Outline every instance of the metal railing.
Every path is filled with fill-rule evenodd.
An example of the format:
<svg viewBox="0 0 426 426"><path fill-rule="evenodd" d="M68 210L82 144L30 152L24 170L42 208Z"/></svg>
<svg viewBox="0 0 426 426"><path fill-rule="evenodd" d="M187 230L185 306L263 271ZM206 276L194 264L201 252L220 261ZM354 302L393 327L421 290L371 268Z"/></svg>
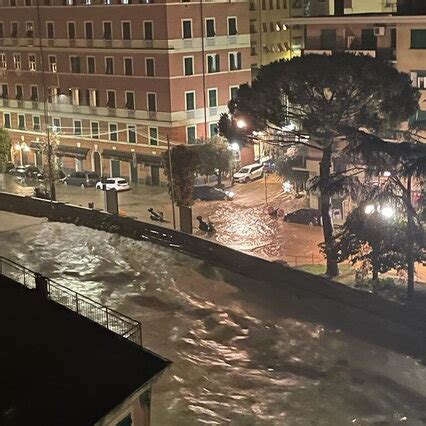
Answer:
<svg viewBox="0 0 426 426"><path fill-rule="evenodd" d="M60 304L82 316L135 343L142 346L142 327L140 322L118 312L91 299L68 288L46 277L48 299ZM6 276L30 289L36 289L36 279L39 274L9 259L0 256L0 275Z"/></svg>

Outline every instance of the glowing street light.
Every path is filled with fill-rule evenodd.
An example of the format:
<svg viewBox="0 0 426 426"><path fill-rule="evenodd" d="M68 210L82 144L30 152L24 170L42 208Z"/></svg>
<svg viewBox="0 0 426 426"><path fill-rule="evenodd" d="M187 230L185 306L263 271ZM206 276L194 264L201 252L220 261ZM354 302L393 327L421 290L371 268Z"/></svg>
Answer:
<svg viewBox="0 0 426 426"><path fill-rule="evenodd" d="M236 123L237 127L240 129L242 129L247 127L247 123L242 119L238 119Z"/></svg>
<svg viewBox="0 0 426 426"><path fill-rule="evenodd" d="M391 176L391 172L387 171L385 171L384 173L383 171L383 176L386 177L390 177Z"/></svg>
<svg viewBox="0 0 426 426"><path fill-rule="evenodd" d="M230 146L232 151L238 152L240 149L239 144L235 142L232 142Z"/></svg>
<svg viewBox="0 0 426 426"><path fill-rule="evenodd" d="M364 210L367 215L371 214L375 212L376 208L373 204L370 204L366 206Z"/></svg>
<svg viewBox="0 0 426 426"><path fill-rule="evenodd" d="M395 213L394 209L390 206L384 206L380 211L381 215L386 218L388 219L393 217L395 214Z"/></svg>

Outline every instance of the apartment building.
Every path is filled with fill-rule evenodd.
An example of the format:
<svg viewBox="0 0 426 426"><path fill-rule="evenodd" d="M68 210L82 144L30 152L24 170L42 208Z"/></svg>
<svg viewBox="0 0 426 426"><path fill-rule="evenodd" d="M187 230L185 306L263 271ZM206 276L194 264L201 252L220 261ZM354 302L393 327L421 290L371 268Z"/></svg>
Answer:
<svg viewBox="0 0 426 426"><path fill-rule="evenodd" d="M303 26L305 36L303 54L330 54L343 51L355 54L367 55L390 61L398 70L408 73L411 77L413 84L421 90L421 97L418 111L415 116L411 118L411 122L417 121L417 125L426 129L426 21L426 4L421 8L419 2L416 10L419 14L407 14L413 9L407 9L401 0L398 3L398 10L393 13L367 13L361 14L345 13L341 15L315 16L295 18L288 18L284 23L289 29L292 25ZM304 165L300 170L305 170L307 176L314 176L319 174L319 159L318 154L311 150L304 158ZM343 218L350 209L349 200L339 200L335 206L342 211ZM311 207L317 207L317 196L311 196ZM351 3L355 7L355 0Z"/></svg>
<svg viewBox="0 0 426 426"><path fill-rule="evenodd" d="M208 0L175 2L162 0L0 0L0 124L9 129L13 140L12 157L15 164L43 164L42 146L46 143L46 123L56 146L56 155L64 170L93 170L102 175L127 176L133 182L161 183L161 154L167 147L167 137L172 143L191 143L214 136L218 119L239 85L250 81L250 41L247 0ZM47 104L47 114L44 110L45 100Z"/></svg>

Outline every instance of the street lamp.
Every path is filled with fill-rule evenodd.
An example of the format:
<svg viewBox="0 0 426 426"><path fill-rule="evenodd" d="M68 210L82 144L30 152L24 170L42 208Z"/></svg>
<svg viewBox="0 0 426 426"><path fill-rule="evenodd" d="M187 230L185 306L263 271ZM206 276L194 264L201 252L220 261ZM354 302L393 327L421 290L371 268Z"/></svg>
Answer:
<svg viewBox="0 0 426 426"><path fill-rule="evenodd" d="M242 129L247 127L247 123L242 119L238 119L236 123L237 127L240 129Z"/></svg>

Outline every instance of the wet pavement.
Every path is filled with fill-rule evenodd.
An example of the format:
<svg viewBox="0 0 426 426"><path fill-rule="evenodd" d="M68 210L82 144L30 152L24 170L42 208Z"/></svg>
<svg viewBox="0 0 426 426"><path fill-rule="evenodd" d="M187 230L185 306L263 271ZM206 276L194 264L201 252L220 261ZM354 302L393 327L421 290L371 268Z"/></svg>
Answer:
<svg viewBox="0 0 426 426"><path fill-rule="evenodd" d="M373 320L355 310L345 312L330 300L299 293L293 289L253 280L212 266L207 263L147 242L136 241L95 230L0 212L0 253L35 270L40 271L69 287L142 321L145 346L171 359L174 363L154 387L152 411L153 426L229 425L242 426L303 426L390 425L403 424L418 426L426 424L426 368L411 358L352 337L340 330L342 322L346 322L361 334L377 327Z"/></svg>
<svg viewBox="0 0 426 426"><path fill-rule="evenodd" d="M319 251L318 245L322 240L322 228L286 223L279 219L270 217L265 211L265 181L261 179L247 184L235 184L229 189L236 193L233 201L196 201L193 207L194 231L195 235L206 238L239 250L261 257L274 260L284 260L293 265L299 265L323 262L323 257ZM167 222L163 224L172 228L172 209L170 199L166 188L153 187L141 185L126 192L118 193L120 213L150 222L148 210L149 206L164 212ZM58 183L56 187L58 200L87 207L89 203L94 202L96 208L104 209L104 193L94 188L83 188L75 186L68 186ZM307 198L296 199L292 195L283 193L280 178L269 175L266 180L268 205L282 208L287 212L307 206ZM32 195L33 186L22 186L11 175L0 175L0 190L26 195ZM195 218L199 215L210 220L215 224L216 233L211 236L199 231Z"/></svg>

